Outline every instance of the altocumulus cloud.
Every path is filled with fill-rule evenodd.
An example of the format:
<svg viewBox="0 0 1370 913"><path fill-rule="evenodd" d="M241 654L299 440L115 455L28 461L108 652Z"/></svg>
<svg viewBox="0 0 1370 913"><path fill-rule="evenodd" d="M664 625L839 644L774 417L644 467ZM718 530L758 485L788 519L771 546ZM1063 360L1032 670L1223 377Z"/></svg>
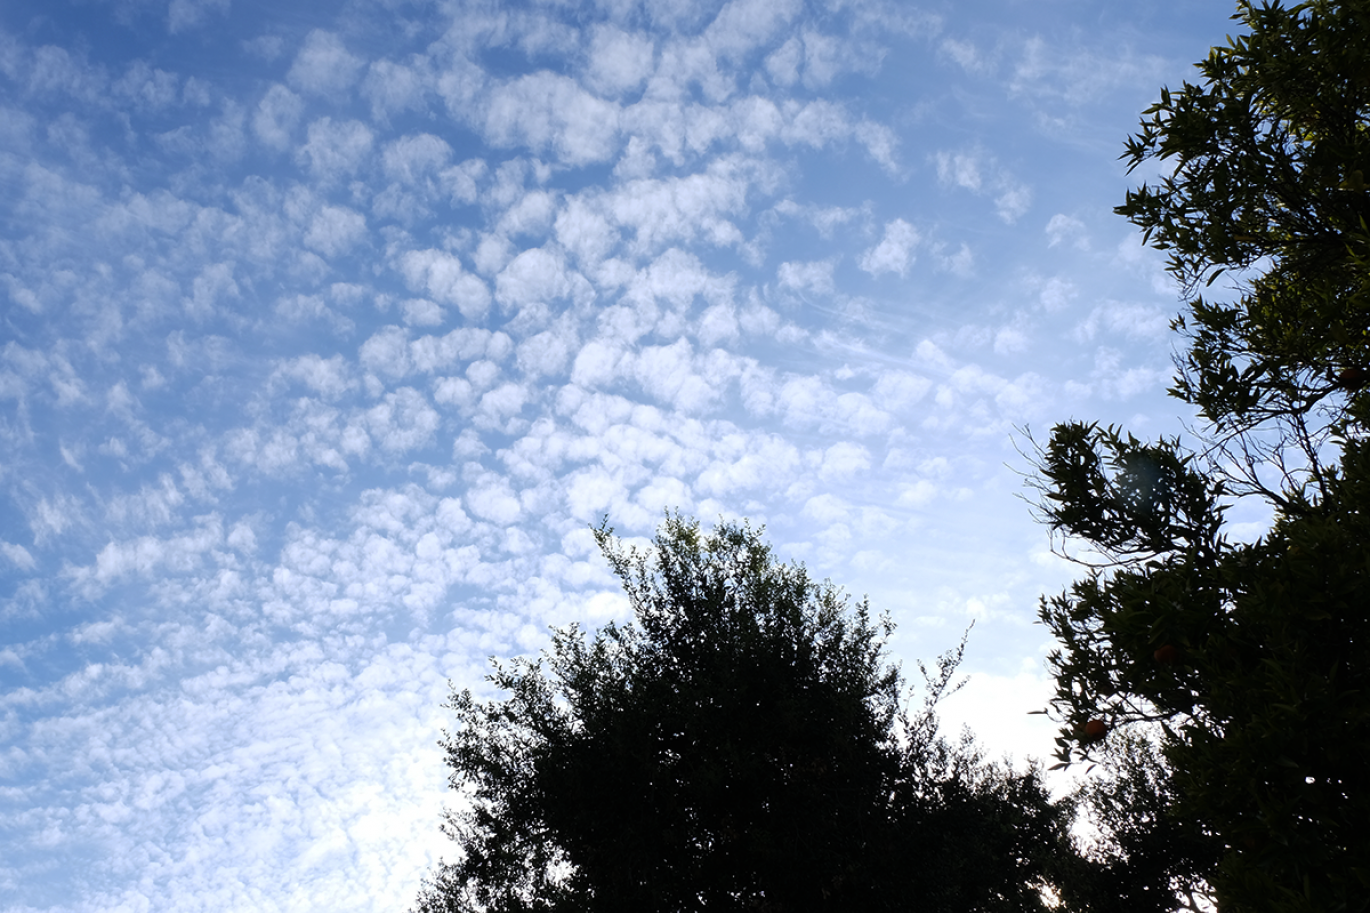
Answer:
<svg viewBox="0 0 1370 913"><path fill-rule="evenodd" d="M871 599L899 622L898 656L934 656L975 617L964 717L1000 751L1046 753L1050 728L982 719L1040 681L1041 636L1030 626L1037 594L1067 578L1019 502L1014 429L1080 414L1170 428L1164 319L1174 300L1160 268L1109 215L1120 190L1111 152L1159 82L1178 79L1222 29L1224 10L1123 18L966 6L934 15L896 4L702 0L670 4L354 3L338 14L300 1L261 10L220 0L114 5L17 0L0 11L0 437L0 815L0 896L9 910L368 910L405 904L446 844L436 826L446 784L438 746L447 682L482 690L486 658L537 651L553 625L602 622L626 611L588 531L605 518L627 537L649 535L666 509L763 522L779 552Z"/></svg>

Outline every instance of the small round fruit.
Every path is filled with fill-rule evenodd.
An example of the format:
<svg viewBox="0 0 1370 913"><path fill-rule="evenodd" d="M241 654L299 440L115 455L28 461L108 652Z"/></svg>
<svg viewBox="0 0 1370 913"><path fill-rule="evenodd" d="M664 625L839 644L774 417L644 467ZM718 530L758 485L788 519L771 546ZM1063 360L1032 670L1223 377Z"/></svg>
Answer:
<svg viewBox="0 0 1370 913"><path fill-rule="evenodd" d="M1365 385L1370 376L1365 369L1357 366L1352 366L1344 369L1338 373L1337 378L1338 383L1342 388L1352 391L1358 390Z"/></svg>
<svg viewBox="0 0 1370 913"><path fill-rule="evenodd" d="M1103 738L1108 733L1108 726L1105 721L1098 719L1091 719L1084 725L1084 734L1086 738L1092 741L1096 741Z"/></svg>
<svg viewBox="0 0 1370 913"><path fill-rule="evenodd" d="M1165 644L1156 650L1153 655L1155 662L1166 665L1173 665L1179 660L1179 651L1173 644Z"/></svg>

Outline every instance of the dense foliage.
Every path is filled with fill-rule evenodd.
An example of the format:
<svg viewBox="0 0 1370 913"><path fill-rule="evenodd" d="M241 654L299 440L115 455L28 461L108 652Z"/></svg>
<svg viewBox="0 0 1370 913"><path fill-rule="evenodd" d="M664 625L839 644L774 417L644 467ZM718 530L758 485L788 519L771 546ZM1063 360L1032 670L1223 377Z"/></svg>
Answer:
<svg viewBox="0 0 1370 913"><path fill-rule="evenodd" d="M589 638L576 626L558 633L542 659L497 666L491 680L507 697L481 701L465 690L452 697L458 725L444 740L454 786L469 803L449 814L449 831L461 847L458 861L439 866L418 901L422 911L469 911L908 910L946 911L1045 910L1040 890L1068 840L1069 808L1051 803L1035 772L1015 773L984 762L967 741L952 743L937 734L934 707L951 682L960 651L946 655L928 678L928 699L919 714L904 709L900 674L883 657L888 624L873 622L864 603L852 607L833 585L811 581L801 566L778 563L751 527L724 524L707 534L694 522L668 517L648 551L627 549L604 528L599 543L630 598L634 623L607 626Z"/></svg>
<svg viewBox="0 0 1370 913"><path fill-rule="evenodd" d="M1316 460L1316 445L1348 415L1366 419L1364 390L1370 366L1369 180L1370 158L1370 2L1317 0L1292 6L1243 0L1236 17L1248 30L1216 48L1198 65L1201 81L1168 91L1145 113L1140 132L1129 141L1125 158L1132 169L1152 159L1170 172L1156 183L1132 190L1117 211L1140 227L1151 246L1169 253L1169 269L1190 295L1189 313L1175 322L1191 343L1181 357L1176 394L1199 407L1218 434L1251 432L1273 420L1284 428L1283 444L1298 444L1305 458ZM1227 301L1208 300L1194 291L1231 284L1237 294ZM1277 450L1266 449L1260 458L1281 460Z"/></svg>
<svg viewBox="0 0 1370 913"><path fill-rule="evenodd" d="M1175 910L1211 911L1213 898L1206 878L1219 857L1201 825L1194 818L1171 814L1176 797L1171 773L1153 742L1144 735L1125 731L1095 747L1101 764L1082 781L1077 797L1087 837L1078 856L1064 858L1070 876L1062 879L1065 909L1114 913L1170 913Z"/></svg>
<svg viewBox="0 0 1370 913"><path fill-rule="evenodd" d="M1053 657L1062 764L1094 756L1122 771L1123 788L1088 804L1144 824L1118 832L1135 844L1131 853L1109 848L1107 865L1141 878L1179 907L1196 884L1211 883L1220 911L1370 910L1370 781L1364 774L1370 742L1370 451L1365 441L1370 344L1369 191L1363 170L1370 161L1370 3L1363 2L1241 3L1237 18L1249 29L1200 63L1201 82L1161 94L1126 153L1132 167L1154 158L1172 170L1156 184L1135 189L1119 209L1170 255L1169 267L1191 298L1175 325L1187 335L1174 394L1200 408L1202 448L1192 452L1175 440L1141 442L1119 430L1078 423L1058 425L1041 454L1042 509L1053 529L1087 543L1097 557L1084 579L1042 605L1041 618L1061 641ZM1275 514L1271 529L1255 542L1231 542L1224 533L1224 508L1235 497L1263 498ZM1119 766L1116 744L1131 731L1157 731L1161 753L1148 768ZM1232 282L1232 300L1213 302L1196 293L1221 277ZM1177 840L1157 841L1146 834L1179 834Z"/></svg>
<svg viewBox="0 0 1370 913"><path fill-rule="evenodd" d="M1176 533L1170 542L1089 574L1064 593L1043 603L1042 618L1061 641L1051 661L1057 684L1056 706L1067 723L1059 742L1063 762L1086 755L1097 736L1088 729L1092 720L1113 731L1135 723L1159 722L1176 817L1199 825L1209 845L1194 852L1218 863L1207 872L1222 899L1235 910L1366 910L1370 875L1370 792L1364 772L1370 745L1370 489L1370 448L1359 442L1348 443L1339 470L1327 470L1323 498L1281 519L1255 544L1228 543L1214 524L1193 539L1182 492L1202 485L1204 475L1186 466L1174 487L1139 482L1137 468L1151 450L1182 463L1171 448L1121 441L1109 430L1073 425L1059 428L1043 468L1059 491L1074 490L1080 503L1103 502L1102 514L1146 513L1132 528L1163 527ZM1110 475L1094 463L1115 447L1123 448L1127 460ZM1082 504L1067 499L1055 516L1063 531L1083 535L1067 516ZM1100 483L1091 495L1080 494L1086 474ZM1122 538L1123 519L1117 535L1097 534L1100 546ZM1137 503L1139 485L1152 497ZM1209 509L1219 515L1210 486ZM1162 470L1141 478L1165 479Z"/></svg>

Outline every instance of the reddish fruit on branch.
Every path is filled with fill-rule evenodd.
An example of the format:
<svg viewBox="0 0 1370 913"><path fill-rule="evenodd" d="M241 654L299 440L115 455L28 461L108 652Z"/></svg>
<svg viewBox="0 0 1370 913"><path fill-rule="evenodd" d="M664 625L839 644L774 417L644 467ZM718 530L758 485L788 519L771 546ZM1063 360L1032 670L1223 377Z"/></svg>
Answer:
<svg viewBox="0 0 1370 913"><path fill-rule="evenodd" d="M1161 664L1170 665L1175 664L1179 658L1179 651L1174 645L1166 644L1157 649L1153 655L1155 661Z"/></svg>
<svg viewBox="0 0 1370 913"><path fill-rule="evenodd" d="M1355 391L1364 386L1370 377L1370 373L1363 368L1356 366L1352 366L1344 369L1337 374L1337 384L1348 391Z"/></svg>
<svg viewBox="0 0 1370 913"><path fill-rule="evenodd" d="M1084 725L1084 734L1086 738L1091 741L1096 741L1103 738L1108 733L1108 727L1107 723L1099 719L1091 719Z"/></svg>

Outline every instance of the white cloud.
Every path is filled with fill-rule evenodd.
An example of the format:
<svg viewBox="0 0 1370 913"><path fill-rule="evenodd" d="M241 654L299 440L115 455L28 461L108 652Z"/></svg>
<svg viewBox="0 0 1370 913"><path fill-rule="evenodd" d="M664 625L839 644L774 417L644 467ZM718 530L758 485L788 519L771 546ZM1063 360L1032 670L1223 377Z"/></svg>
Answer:
<svg viewBox="0 0 1370 913"><path fill-rule="evenodd" d="M312 353L281 362L276 369L275 376L296 380L327 400L336 400L355 389L357 384L348 364L339 354L326 359Z"/></svg>
<svg viewBox="0 0 1370 913"><path fill-rule="evenodd" d="M735 307L730 302L717 304L708 308L702 313L695 326L695 332L700 342L708 346L737 339L739 331L739 324Z"/></svg>
<svg viewBox="0 0 1370 913"><path fill-rule="evenodd" d="M10 300L34 314L40 313L43 309L43 304L35 293L10 273L2 273L0 277L7 289Z"/></svg>
<svg viewBox="0 0 1370 913"><path fill-rule="evenodd" d="M981 172L982 164L979 155L963 153L942 153L937 154L936 162L939 181L977 193L982 189L983 181Z"/></svg>
<svg viewBox="0 0 1370 913"><path fill-rule="evenodd" d="M712 275L696 255L671 247L642 269L636 272L628 282L622 300L638 306L637 317L649 316L657 303L664 302L672 308L672 317L656 327L659 332L670 333L684 329L681 321L686 310L690 308L697 296L711 303L726 303L732 300L734 283L732 277ZM648 327L640 326L623 336L636 338L637 331L645 331Z"/></svg>
<svg viewBox="0 0 1370 913"><path fill-rule="evenodd" d="M439 177L453 204L470 204L476 202L479 196L479 183L485 176L487 169L486 163L480 159L469 159L457 165L444 169Z"/></svg>
<svg viewBox="0 0 1370 913"><path fill-rule="evenodd" d="M409 326L435 326L440 325L446 320L446 313L442 307L428 299L408 299L401 303L401 308L404 321Z"/></svg>
<svg viewBox="0 0 1370 913"><path fill-rule="evenodd" d="M835 290L833 275L834 262L830 260L812 262L782 262L777 271L779 287L800 292L809 292L820 295L832 295Z"/></svg>
<svg viewBox="0 0 1370 913"><path fill-rule="evenodd" d="M1058 102L1074 109L1094 101L1120 86L1151 85L1163 82L1164 61L1160 57L1151 55L1138 56L1125 46L1103 54L1093 48L1069 47L1051 43L1035 34L1024 42L1009 83L1010 92L1043 103Z"/></svg>
<svg viewBox="0 0 1370 913"><path fill-rule="evenodd" d="M607 23L592 28L588 56L588 80L591 88L603 95L616 96L640 87L653 69L654 43L649 36L639 33L629 33Z"/></svg>
<svg viewBox="0 0 1370 913"><path fill-rule="evenodd" d="M940 267L946 271L962 277L969 277L973 274L975 259L969 245L963 242L954 253L948 253L943 245L939 244L934 246L934 252L938 259Z"/></svg>
<svg viewBox="0 0 1370 913"><path fill-rule="evenodd" d="M1080 220L1062 213L1057 213L1050 219L1045 228L1045 232L1048 237L1048 247L1054 247L1068 241L1076 248L1080 250L1089 250L1089 237L1086 227Z"/></svg>
<svg viewBox="0 0 1370 913"><path fill-rule="evenodd" d="M440 423L439 414L429 406L425 397L414 388L405 387L386 395L381 402L367 410L365 417L367 427L372 437L384 451L397 453L412 450L430 443Z"/></svg>
<svg viewBox="0 0 1370 913"><path fill-rule="evenodd" d="M961 152L937 152L935 159L939 181L944 184L967 190L975 194L992 197L998 215L1005 223L1012 224L1029 209L1032 196L1031 189L1016 179L989 154L979 149Z"/></svg>
<svg viewBox="0 0 1370 913"><path fill-rule="evenodd" d="M205 24L212 13L226 14L230 8L230 0L170 0L168 7L167 26L170 33L174 35Z"/></svg>
<svg viewBox="0 0 1370 913"><path fill-rule="evenodd" d="M569 297L579 301L586 301L593 297L594 293L588 282L578 273L568 268L557 250L546 248L534 248L518 254L500 273L496 281L496 298L504 305L519 310Z"/></svg>
<svg viewBox="0 0 1370 913"><path fill-rule="evenodd" d="M932 481L925 479L920 479L915 482L909 483L901 483L898 488L899 492L894 502L896 506L916 509L925 507L938 497L942 492L941 487Z"/></svg>
<svg viewBox="0 0 1370 913"><path fill-rule="evenodd" d="M183 152L203 150L211 159L220 164L238 161L245 153L247 142L247 105L230 99L224 102L220 114L212 119L206 128L207 137L202 144L192 141L187 144L172 142L167 144L167 148ZM174 138L177 132L162 135L161 139Z"/></svg>
<svg viewBox="0 0 1370 913"><path fill-rule="evenodd" d="M732 0L726 4L706 30L704 37L715 53L725 57L740 56L769 41L774 34L798 15L803 7L799 0Z"/></svg>
<svg viewBox="0 0 1370 913"><path fill-rule="evenodd" d="M572 383L588 388L605 385L614 379L622 353L615 347L597 340L592 340L586 344L576 356L571 373Z"/></svg>
<svg viewBox="0 0 1370 913"><path fill-rule="evenodd" d="M187 310L196 316L202 318L209 317L217 311L222 300L237 297L241 291L233 277L234 265L226 262L207 265L192 282L193 296L186 303Z"/></svg>
<svg viewBox="0 0 1370 913"><path fill-rule="evenodd" d="M434 401L442 405L453 406L465 412L471 410L475 403L475 392L471 383L464 378L450 377L440 377L434 383Z"/></svg>
<svg viewBox="0 0 1370 913"><path fill-rule="evenodd" d="M278 34L263 34L241 42L242 48L249 53L266 61L273 61L279 58L285 51L285 40Z"/></svg>
<svg viewBox="0 0 1370 913"><path fill-rule="evenodd" d="M30 92L42 95L64 95L87 102L98 103L106 84L106 76L102 68L89 64L85 54L75 54L55 45L46 45L31 49L15 41L7 41L4 69L9 77L26 85Z"/></svg>
<svg viewBox="0 0 1370 913"><path fill-rule="evenodd" d="M511 240L503 234L491 233L482 236L471 258L477 272L487 276L496 276L515 256L515 247Z"/></svg>
<svg viewBox="0 0 1370 913"><path fill-rule="evenodd" d="M324 205L313 218L309 229L304 236L305 245L327 257L336 257L349 251L366 238L366 220L362 215L346 207Z"/></svg>
<svg viewBox="0 0 1370 913"><path fill-rule="evenodd" d="M555 230L557 241L569 252L579 260L583 267L593 273L600 262L604 260L618 243L618 233L602 206L602 200L596 198L593 202L582 195L578 195L569 199L556 215Z"/></svg>
<svg viewBox="0 0 1370 913"><path fill-rule="evenodd" d="M466 375L474 385L476 389L485 389L492 385L501 372L500 367L494 362L487 359L481 359L471 363L466 370Z"/></svg>
<svg viewBox="0 0 1370 913"><path fill-rule="evenodd" d="M844 499L832 494L825 493L809 498L802 507L804 515L825 524L833 524L840 523L848 518L850 514L849 506Z"/></svg>
<svg viewBox="0 0 1370 913"><path fill-rule="evenodd" d="M793 444L779 436L762 434L751 438L736 435L716 442L709 455L711 459L707 467L699 473L696 487L705 493L717 497L728 497L744 491L760 489L787 484L802 464L802 455Z"/></svg>
<svg viewBox="0 0 1370 913"><path fill-rule="evenodd" d="M383 328L363 343L359 354L361 363L367 370L394 378L401 378L409 374L412 369L407 334L399 327L390 326Z"/></svg>
<svg viewBox="0 0 1370 913"><path fill-rule="evenodd" d="M482 519L506 526L515 522L521 515L522 511L520 503L506 479L490 475L481 480L467 493L466 502L471 512Z"/></svg>
<svg viewBox="0 0 1370 913"><path fill-rule="evenodd" d="M425 373L432 373L450 368L457 362L475 359L487 359L493 362L500 362L509 356L513 349L513 341L505 333L470 327L460 327L443 336L426 336L414 341L410 348L414 368Z"/></svg>
<svg viewBox="0 0 1370 913"><path fill-rule="evenodd" d="M1102 333L1109 333L1132 339L1163 339L1169 332L1170 315L1160 307L1115 301L1109 301L1092 309L1088 316L1076 326L1072 334L1077 341L1084 342L1092 340Z"/></svg>
<svg viewBox="0 0 1370 913"><path fill-rule="evenodd" d="M81 501L66 493L61 493L52 498L42 497L26 511L26 518L32 531L35 545L41 548L55 537L59 537L70 528L79 528L84 522L84 512Z"/></svg>
<svg viewBox="0 0 1370 913"><path fill-rule="evenodd" d="M328 305L322 297L315 295L292 295L278 300L275 307L275 315L288 322L303 323L314 321L323 321L337 334L346 334L351 332L355 325L352 320L340 314Z"/></svg>
<svg viewBox="0 0 1370 913"><path fill-rule="evenodd" d="M969 73L980 74L986 72L990 67L990 63L985 56L973 42L951 38L945 38L939 45L939 51L951 59Z"/></svg>
<svg viewBox="0 0 1370 913"><path fill-rule="evenodd" d="M894 411L902 411L910 409L920 402L932 386L932 382L922 376L901 370L882 371L872 388L872 397L874 402L886 409Z"/></svg>
<svg viewBox="0 0 1370 913"><path fill-rule="evenodd" d="M152 67L145 61L139 60L130 64L124 76L112 84L111 88L114 93L128 98L137 106L153 110L160 110L171 106L177 101L181 81L176 74Z"/></svg>
<svg viewBox="0 0 1370 913"><path fill-rule="evenodd" d="M105 506L106 518L114 525L121 528L132 526L143 528L165 527L179 518L180 509L185 502L185 496L168 474L162 474L155 485L143 485L136 494L114 496Z"/></svg>
<svg viewBox="0 0 1370 913"><path fill-rule="evenodd" d="M331 184L356 173L370 156L374 142L374 135L366 125L358 121L334 122L330 116L311 122L308 129L308 141L298 151L297 158L306 163L315 179L325 184Z"/></svg>
<svg viewBox="0 0 1370 913"><path fill-rule="evenodd" d="M297 89L306 93L324 96L336 95L348 89L355 81L364 61L347 51L337 34L317 29L308 35L287 75L287 80Z"/></svg>
<svg viewBox="0 0 1370 913"><path fill-rule="evenodd" d="M500 85L491 91L482 126L488 141L499 147L524 147L538 154L550 151L567 164L577 166L607 161L618 148L618 107L584 91L570 78L546 72L521 77Z"/></svg>
<svg viewBox="0 0 1370 913"><path fill-rule="evenodd" d="M656 477L640 487L634 495L634 501L647 511L657 514L669 510L674 511L693 512L694 499L689 485L677 478L665 477Z"/></svg>
<svg viewBox="0 0 1370 913"><path fill-rule="evenodd" d="M779 48L765 58L765 67L772 80L778 85L788 87L794 85L799 79L800 67L803 61L804 44L798 36L790 38Z"/></svg>
<svg viewBox="0 0 1370 913"><path fill-rule="evenodd" d="M711 165L705 173L678 178L632 181L618 189L605 201L607 210L619 225L632 231L632 246L637 253L643 254L701 237L717 245L734 245L743 239L740 232L728 217L744 213L750 182L740 162L726 159Z"/></svg>
<svg viewBox="0 0 1370 913"><path fill-rule="evenodd" d="M475 419L477 426L499 430L507 434L519 433L525 424L515 420L533 397L525 386L514 383L505 383L483 394L477 404Z"/></svg>
<svg viewBox="0 0 1370 913"><path fill-rule="evenodd" d="M801 428L817 427L821 430L864 437L887 430L891 422L890 415L874 404L867 395L857 392L840 393L829 383L818 376L800 376L788 379L779 386L774 395L775 408L781 415L786 424Z"/></svg>
<svg viewBox="0 0 1370 913"><path fill-rule="evenodd" d="M12 564L23 570L33 570L36 566L36 562L31 553L21 545L0 540L0 553Z"/></svg>
<svg viewBox="0 0 1370 913"><path fill-rule="evenodd" d="M803 206L788 198L775 205L774 210L784 216L803 219L814 227L822 238L828 239L832 237L835 231L866 214L864 207L816 206Z"/></svg>
<svg viewBox="0 0 1370 913"><path fill-rule="evenodd" d="M452 149L445 141L434 135L427 133L402 137L387 144L382 154L383 169L389 179L411 187L432 186L435 178L451 158Z"/></svg>
<svg viewBox="0 0 1370 913"><path fill-rule="evenodd" d="M496 229L507 236L528 235L541 236L546 232L552 221L556 208L556 195L545 191L531 191L523 196L501 216Z"/></svg>
<svg viewBox="0 0 1370 913"><path fill-rule="evenodd" d="M1000 218L1008 224L1012 224L1030 208L1032 195L1030 189L1023 185L1011 184L1003 189L995 198L996 210Z"/></svg>
<svg viewBox="0 0 1370 913"><path fill-rule="evenodd" d="M517 351L517 362L521 369L532 377L560 374L564 370L575 341L569 329L559 328L541 332L530 337L519 344Z"/></svg>
<svg viewBox="0 0 1370 913"><path fill-rule="evenodd" d="M627 488L602 467L593 467L579 470L568 476L565 483L568 509L571 516L589 522L603 515L610 510L616 510L631 500Z"/></svg>
<svg viewBox="0 0 1370 913"><path fill-rule="evenodd" d="M1028 347L1029 338L1025 330L1020 325L1012 325L999 328L995 333L994 337L993 348L996 354L1007 354L1025 351Z"/></svg>
<svg viewBox="0 0 1370 913"><path fill-rule="evenodd" d="M859 261L860 268L875 277L885 272L893 272L903 277L914 260L914 250L921 240L920 234L913 226L901 219L896 219L886 224L881 241L862 255Z"/></svg>
<svg viewBox="0 0 1370 913"><path fill-rule="evenodd" d="M817 31L806 29L804 33L804 83L810 88L819 88L827 86L838 73L858 62L858 51L833 36L823 34Z"/></svg>
<svg viewBox="0 0 1370 913"><path fill-rule="evenodd" d="M1054 276L1041 283L1038 298L1044 308L1049 312L1060 311L1076 296L1077 290L1071 282L1059 276Z"/></svg>
<svg viewBox="0 0 1370 913"><path fill-rule="evenodd" d="M657 69L650 80L644 95L648 98L677 99L688 96L692 87L697 86L707 103L716 103L726 100L735 90L735 82L720 70L718 57L705 42L689 38L666 42L661 47Z"/></svg>
<svg viewBox="0 0 1370 913"><path fill-rule="evenodd" d="M697 414L709 408L717 397L717 391L695 368L692 348L686 340L679 340L668 346L649 346L638 352L633 362L634 372L643 389L659 401L668 403L684 414Z"/></svg>
<svg viewBox="0 0 1370 913"><path fill-rule="evenodd" d="M480 278L463 270L459 258L447 252L435 249L408 251L399 258L399 269L411 290L426 292L439 302L454 304L467 320L477 320L485 314L490 302L489 290Z"/></svg>
<svg viewBox="0 0 1370 913"><path fill-rule="evenodd" d="M222 541L222 521L216 514L199 518L198 528L168 537L143 536L135 539L109 542L98 554L93 565L69 570L68 574L79 589L90 598L97 597L106 587L132 576L147 578L156 573L184 573L198 568L210 550Z"/></svg>
<svg viewBox="0 0 1370 913"><path fill-rule="evenodd" d="M870 453L866 448L858 444L847 442L841 442L833 445L823 452L819 473L822 478L827 479L847 478L858 472L868 470L871 465Z"/></svg>
<svg viewBox="0 0 1370 913"><path fill-rule="evenodd" d="M900 143L898 135L888 126L869 120L862 120L854 126L855 136L866 148L869 155L891 175L898 174L899 164L896 153Z"/></svg>
<svg viewBox="0 0 1370 913"><path fill-rule="evenodd" d="M374 119L382 121L410 110L423 110L425 103L424 97L433 77L427 70L426 59L417 56L412 65L401 64L388 60L375 61L370 64L362 85L362 94L370 101Z"/></svg>
<svg viewBox="0 0 1370 913"><path fill-rule="evenodd" d="M280 150L288 148L292 141L292 133L303 112L303 101L283 85L275 84L267 92L258 105L252 121L254 131L259 139L268 146Z"/></svg>
<svg viewBox="0 0 1370 913"><path fill-rule="evenodd" d="M944 731L953 732L968 726L992 757L1012 757L1016 764L1031 758L1044 761L1053 756L1059 727L1047 716L1033 713L1047 708L1055 684L1034 661L1029 668L1011 675L976 672L969 675L964 687L938 706Z"/></svg>

